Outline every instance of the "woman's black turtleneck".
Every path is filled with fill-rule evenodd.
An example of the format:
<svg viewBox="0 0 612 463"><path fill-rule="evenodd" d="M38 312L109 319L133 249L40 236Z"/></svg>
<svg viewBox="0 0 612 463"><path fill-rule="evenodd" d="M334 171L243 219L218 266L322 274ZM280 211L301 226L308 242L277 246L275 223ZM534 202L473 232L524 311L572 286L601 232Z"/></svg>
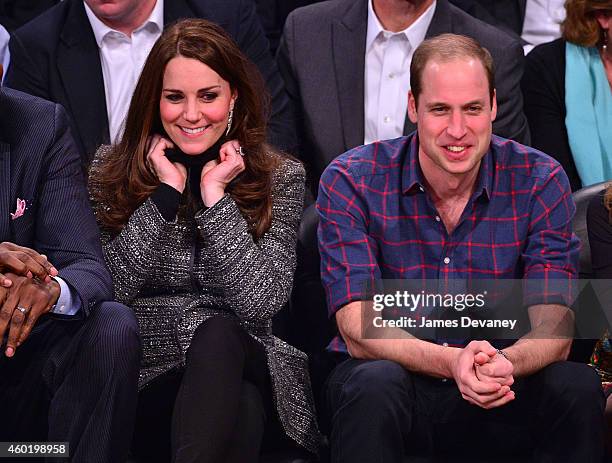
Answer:
<svg viewBox="0 0 612 463"><path fill-rule="evenodd" d="M206 163L218 157L220 148L222 144L221 140L199 155L188 155L177 150L171 152L167 152L168 159L174 162L178 162L184 165L187 169L188 176L185 194L198 204L203 207L200 191L200 178L203 167ZM167 221L174 221L180 205L182 195L179 191L167 184L161 183L151 195L151 199L157 207L163 218Z"/></svg>

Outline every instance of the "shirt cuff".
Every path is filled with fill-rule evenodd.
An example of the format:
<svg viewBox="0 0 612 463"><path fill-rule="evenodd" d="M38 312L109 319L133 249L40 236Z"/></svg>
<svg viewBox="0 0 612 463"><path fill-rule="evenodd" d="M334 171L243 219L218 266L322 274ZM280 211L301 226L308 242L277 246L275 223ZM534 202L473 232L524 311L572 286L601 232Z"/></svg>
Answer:
<svg viewBox="0 0 612 463"><path fill-rule="evenodd" d="M156 189L150 197L164 219L168 222L173 222L176 217L180 203L181 195L179 191L167 184L161 183Z"/></svg>
<svg viewBox="0 0 612 463"><path fill-rule="evenodd" d="M60 286L60 295L56 303L51 310L52 313L71 316L77 314L81 307L81 302L79 297L68 285L62 278L56 276L54 279Z"/></svg>

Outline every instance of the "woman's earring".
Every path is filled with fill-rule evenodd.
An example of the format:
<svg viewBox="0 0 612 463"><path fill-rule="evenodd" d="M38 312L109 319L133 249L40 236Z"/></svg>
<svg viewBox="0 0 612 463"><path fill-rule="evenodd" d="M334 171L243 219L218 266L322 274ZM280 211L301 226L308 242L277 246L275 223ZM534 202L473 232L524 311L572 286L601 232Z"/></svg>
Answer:
<svg viewBox="0 0 612 463"><path fill-rule="evenodd" d="M231 129L233 117L233 108L229 110L228 118L227 129L225 134L227 137Z"/></svg>
<svg viewBox="0 0 612 463"><path fill-rule="evenodd" d="M608 35L606 30L603 30L603 42L602 49L604 56L607 52L608 44Z"/></svg>

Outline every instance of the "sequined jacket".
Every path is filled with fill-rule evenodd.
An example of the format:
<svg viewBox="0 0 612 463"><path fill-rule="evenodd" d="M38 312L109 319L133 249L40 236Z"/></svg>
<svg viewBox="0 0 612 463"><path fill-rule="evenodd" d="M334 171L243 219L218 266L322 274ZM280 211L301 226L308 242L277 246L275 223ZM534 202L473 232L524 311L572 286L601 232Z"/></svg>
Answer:
<svg viewBox="0 0 612 463"><path fill-rule="evenodd" d="M272 335L271 318L289 299L296 262L295 249L304 191L305 175L302 165L294 161L284 160L273 175L273 217L270 229L255 243L247 228L247 223L233 199L227 194L212 207L189 214L187 208L181 206L175 222L166 222L151 199L146 200L132 215L121 233L112 239L102 233L104 256L113 277L115 298L133 309L139 322L143 346L143 357L139 384L142 388L155 377L185 362L185 354L195 330L206 319L215 315L234 316L251 335L265 346L276 408L282 425L287 435L310 451L317 453L320 437L317 428L306 355ZM101 147L97 152L90 169L90 194L96 190L96 172L109 151L109 147ZM95 214L106 205L93 203Z"/></svg>

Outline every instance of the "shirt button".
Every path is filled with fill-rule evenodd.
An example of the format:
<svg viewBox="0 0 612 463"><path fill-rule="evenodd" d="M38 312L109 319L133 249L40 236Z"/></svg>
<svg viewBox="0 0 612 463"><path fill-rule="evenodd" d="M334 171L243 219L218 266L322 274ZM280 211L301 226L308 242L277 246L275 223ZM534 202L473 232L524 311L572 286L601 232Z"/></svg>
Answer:
<svg viewBox="0 0 612 463"><path fill-rule="evenodd" d="M449 264L450 263L450 259L449 257L445 257L443 261L445 264Z"/></svg>
<svg viewBox="0 0 612 463"><path fill-rule="evenodd" d="M439 222L441 221L439 220L441 220L439 216L436 215L435 218L436 221Z"/></svg>
<svg viewBox="0 0 612 463"><path fill-rule="evenodd" d="M388 116L384 116L383 120L385 124L386 123L389 123L390 121L390 117Z"/></svg>
<svg viewBox="0 0 612 463"><path fill-rule="evenodd" d="M390 73L388 76L389 79L391 79L395 78L395 74L394 73Z"/></svg>

